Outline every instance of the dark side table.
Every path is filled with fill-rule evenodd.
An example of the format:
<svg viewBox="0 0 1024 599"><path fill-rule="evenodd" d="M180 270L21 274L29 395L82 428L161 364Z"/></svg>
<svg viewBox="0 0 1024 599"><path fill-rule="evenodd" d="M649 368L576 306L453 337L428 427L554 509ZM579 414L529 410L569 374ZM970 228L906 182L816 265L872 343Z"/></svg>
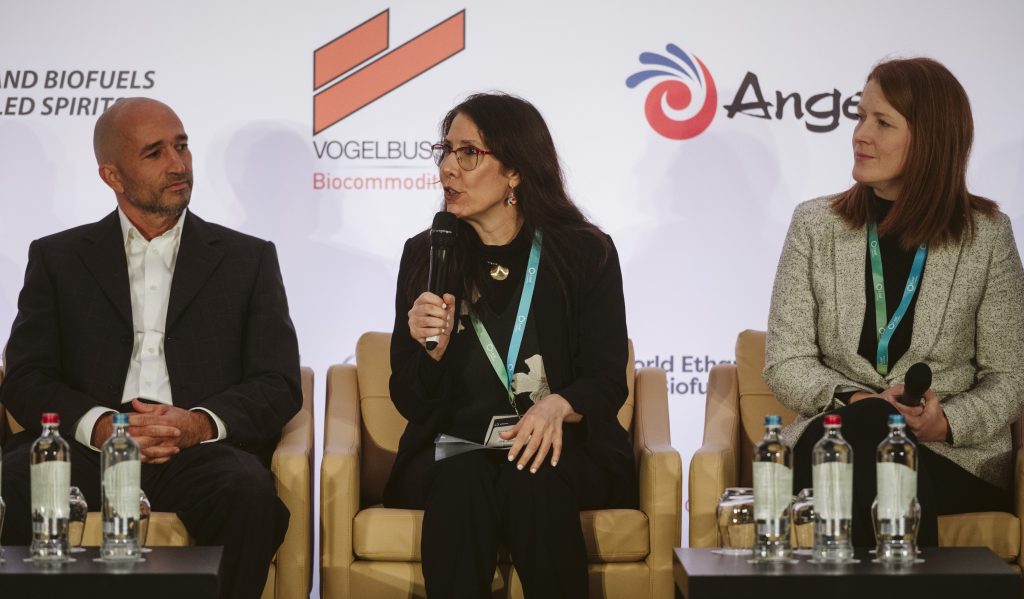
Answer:
<svg viewBox="0 0 1024 599"><path fill-rule="evenodd" d="M29 554L26 546L6 546L5 550L5 562L0 565L0 597L24 599L55 599L61 597L108 599L120 598L147 599L217 599L219 592L219 580L222 552L222 547L155 547L152 552L144 554L145 562L121 565L112 565L93 561L99 555L98 548L88 548L83 552L73 554L75 562L43 567L23 561Z"/></svg>
<svg viewBox="0 0 1024 599"><path fill-rule="evenodd" d="M673 573L678 596L688 599L784 598L788 599L807 598L852 599L894 597L940 599L945 598L982 597L989 599L1021 597L1021 575L986 547L926 548L922 550L923 563L895 568L871 562L873 556L865 549L855 551L858 564L838 565L811 564L806 556L797 556L798 562L794 564L772 565L750 564L750 556L727 556L713 553L713 549L676 548L674 556Z"/></svg>

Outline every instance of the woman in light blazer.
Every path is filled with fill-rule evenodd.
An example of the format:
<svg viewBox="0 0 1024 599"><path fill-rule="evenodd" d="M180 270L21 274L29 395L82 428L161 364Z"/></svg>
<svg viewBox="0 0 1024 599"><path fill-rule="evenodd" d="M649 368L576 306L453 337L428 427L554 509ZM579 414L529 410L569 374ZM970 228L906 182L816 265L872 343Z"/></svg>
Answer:
<svg viewBox="0 0 1024 599"><path fill-rule="evenodd" d="M765 379L780 401L799 415L782 433L794 447L794 489L811 487L811 449L823 434L822 413L842 414L843 434L854 448L853 545L873 546L870 506L875 497L875 449L888 432L887 415L901 413L919 450L918 495L922 510L919 546L938 545L938 514L1010 510L1012 445L1010 425L1024 414L1024 274L1009 220L992 201L968 193L965 174L974 131L968 96L953 75L937 61L920 58L883 62L869 74L858 109L859 119L853 135L855 185L841 194L808 201L796 207L781 256L773 291L767 335ZM919 361L930 366L934 379L919 408L899 404L908 368ZM874 261L869 247L879 248Z"/></svg>

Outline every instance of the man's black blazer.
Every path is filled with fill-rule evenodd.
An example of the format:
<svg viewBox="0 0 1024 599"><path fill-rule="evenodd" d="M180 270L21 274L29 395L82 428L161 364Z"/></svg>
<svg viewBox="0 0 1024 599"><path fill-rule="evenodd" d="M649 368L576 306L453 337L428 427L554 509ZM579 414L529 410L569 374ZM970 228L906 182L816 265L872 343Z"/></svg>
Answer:
<svg viewBox="0 0 1024 599"><path fill-rule="evenodd" d="M190 212L185 218L169 298L165 335L165 354L174 405L187 409L204 406L223 420L227 429L227 442L260 456L267 463L284 425L302 407L298 350L274 244L204 221ZM119 410L134 340L127 262L118 214L116 210L102 220L36 240L30 245L25 280L6 352L6 377L0 390L0 401L29 432L39 434L42 412L59 412L63 436L73 439L75 423L92 407L101 406Z"/></svg>

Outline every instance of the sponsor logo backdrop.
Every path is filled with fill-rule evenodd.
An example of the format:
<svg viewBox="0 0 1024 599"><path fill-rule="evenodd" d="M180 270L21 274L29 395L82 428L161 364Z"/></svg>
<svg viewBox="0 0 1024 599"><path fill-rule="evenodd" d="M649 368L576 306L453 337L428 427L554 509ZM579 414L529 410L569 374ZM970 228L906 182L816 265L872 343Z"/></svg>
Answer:
<svg viewBox="0 0 1024 599"><path fill-rule="evenodd" d="M304 362L317 371L317 408L322 411L324 374L331 363L349 361L362 331L391 329L394 282L403 240L428 226L441 198L429 152L442 113L470 92L500 89L518 94L538 105L553 131L574 199L615 239L623 259L629 330L640 362L668 370L673 440L686 462L700 443L707 372L714 363L732 360L735 337L743 328L764 328L776 262L792 209L799 202L850 185L851 137L859 91L872 64L887 56L929 55L946 63L964 84L972 99L977 129L970 179L974 191L997 200L1021 232L1024 201L1024 114L1018 109L1024 86L1016 61L1024 52L1024 5L1015 0L992 0L973 4L969 16L955 0L905 3L865 0L853 8L842 2L620 2L616 3L435 1L179 2L171 12L136 3L89 0L65 4L57 14L48 3L10 0L0 25L0 343L5 342L14 316L29 242L36 237L99 218L114 207L113 197L96 176L90 141L95 116L116 97L149 94L174 106L186 125L196 161L192 210L207 218L277 242Z"/></svg>

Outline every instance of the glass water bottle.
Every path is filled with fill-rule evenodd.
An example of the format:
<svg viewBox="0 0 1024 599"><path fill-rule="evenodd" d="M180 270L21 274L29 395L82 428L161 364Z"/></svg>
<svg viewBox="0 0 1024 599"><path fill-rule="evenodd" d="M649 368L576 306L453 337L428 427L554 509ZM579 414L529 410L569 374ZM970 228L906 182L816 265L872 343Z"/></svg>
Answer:
<svg viewBox="0 0 1024 599"><path fill-rule="evenodd" d="M853 469L853 449L841 436L841 417L835 414L829 414L824 417L825 434L814 446L812 454L812 472L814 509L816 516L812 554L814 561L838 563L853 560L853 550L851 540Z"/></svg>
<svg viewBox="0 0 1024 599"><path fill-rule="evenodd" d="M781 419L778 415L767 415L765 419L765 434L754 450L752 467L753 473L755 532L753 554L754 560L784 560L790 558L790 509L792 501L793 472L792 467L792 450L780 439Z"/></svg>
<svg viewBox="0 0 1024 599"><path fill-rule="evenodd" d="M101 478L103 535L100 556L105 560L138 560L141 555L139 540L141 463L139 446L128 433L128 414L115 414L113 420L113 434L101 447Z"/></svg>
<svg viewBox="0 0 1024 599"><path fill-rule="evenodd" d="M878 561L894 563L913 563L916 559L916 541L921 512L916 495L918 458L915 444L905 435L905 418L899 414L889 415L889 435L878 447L876 454L876 475L877 495L872 507L872 515L876 540L876 553Z"/></svg>
<svg viewBox="0 0 1024 599"><path fill-rule="evenodd" d="M55 413L43 413L42 418L42 434L31 446L30 484L31 488L31 513L33 534L30 550L31 557L38 561L61 561L69 558L68 529L70 477L71 470L69 446L59 433L59 416Z"/></svg>

